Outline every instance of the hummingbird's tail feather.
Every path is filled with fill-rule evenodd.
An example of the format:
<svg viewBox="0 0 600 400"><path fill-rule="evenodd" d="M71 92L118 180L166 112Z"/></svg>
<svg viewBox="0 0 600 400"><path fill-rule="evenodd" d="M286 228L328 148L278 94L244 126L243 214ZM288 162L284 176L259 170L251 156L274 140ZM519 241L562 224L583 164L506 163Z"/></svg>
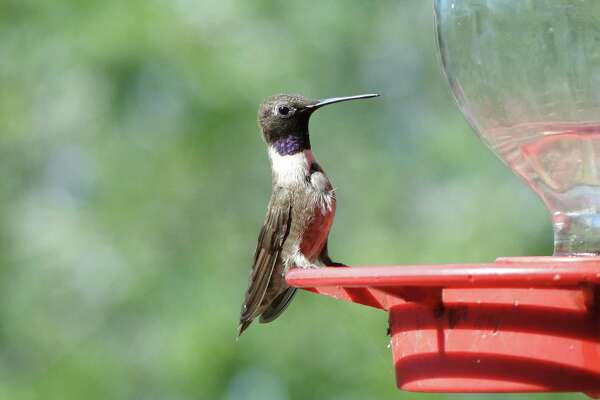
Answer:
<svg viewBox="0 0 600 400"><path fill-rule="evenodd" d="M239 338L243 332L247 329L252 322L252 320L241 320L239 325L238 328L238 333L237 338Z"/></svg>
<svg viewBox="0 0 600 400"><path fill-rule="evenodd" d="M286 310L296 293L296 288L289 288L279 295L260 316L260 323L267 323L272 321L276 319L282 312Z"/></svg>
<svg viewBox="0 0 600 400"><path fill-rule="evenodd" d="M260 316L260 323L267 323L276 319L282 312L286 310L296 293L297 288L289 288L276 297L270 305L264 310ZM255 317L253 316L246 318L242 315L238 328L238 333L237 337L239 338L244 331L249 327Z"/></svg>

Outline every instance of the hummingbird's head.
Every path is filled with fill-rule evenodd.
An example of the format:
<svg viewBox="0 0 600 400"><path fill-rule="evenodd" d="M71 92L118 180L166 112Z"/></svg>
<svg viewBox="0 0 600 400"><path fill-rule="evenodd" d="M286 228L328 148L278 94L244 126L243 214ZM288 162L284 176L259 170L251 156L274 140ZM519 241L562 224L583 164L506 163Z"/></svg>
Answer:
<svg viewBox="0 0 600 400"><path fill-rule="evenodd" d="M310 117L314 111L326 105L350 100L374 97L378 94L370 94L354 96L330 98L321 100L311 100L299 95L287 95L283 94L269 97L259 106L258 119L263 137L268 146L273 147L281 156L294 154L310 148L309 132L308 127Z"/></svg>

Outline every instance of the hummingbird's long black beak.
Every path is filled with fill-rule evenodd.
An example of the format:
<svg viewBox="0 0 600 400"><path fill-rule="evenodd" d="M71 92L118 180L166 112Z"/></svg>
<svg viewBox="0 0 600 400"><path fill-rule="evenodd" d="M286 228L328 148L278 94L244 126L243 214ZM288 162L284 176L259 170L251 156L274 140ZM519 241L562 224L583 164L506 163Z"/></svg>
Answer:
<svg viewBox="0 0 600 400"><path fill-rule="evenodd" d="M371 98L380 96L377 94L363 94L361 95L350 96L344 97L336 97L324 99L318 101L314 104L310 105L305 108L311 112L316 110L324 106L336 103L353 100Z"/></svg>

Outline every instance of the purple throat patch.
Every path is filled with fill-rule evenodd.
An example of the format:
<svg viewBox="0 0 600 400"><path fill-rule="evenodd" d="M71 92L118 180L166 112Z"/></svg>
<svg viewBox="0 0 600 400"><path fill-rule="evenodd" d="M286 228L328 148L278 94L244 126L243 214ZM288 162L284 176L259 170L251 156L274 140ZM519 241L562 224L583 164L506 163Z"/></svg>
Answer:
<svg viewBox="0 0 600 400"><path fill-rule="evenodd" d="M274 142L273 146L279 155L283 156L295 154L299 152L310 148L310 145L308 137L304 137L298 136L290 135L279 139Z"/></svg>

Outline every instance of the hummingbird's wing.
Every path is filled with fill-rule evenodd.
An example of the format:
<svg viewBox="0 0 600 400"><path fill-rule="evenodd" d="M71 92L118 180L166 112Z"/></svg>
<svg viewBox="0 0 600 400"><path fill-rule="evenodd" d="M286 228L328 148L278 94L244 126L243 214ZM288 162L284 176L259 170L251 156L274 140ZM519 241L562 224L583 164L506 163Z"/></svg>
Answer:
<svg viewBox="0 0 600 400"><path fill-rule="evenodd" d="M292 210L291 194L287 189L277 188L272 193L264 223L259 235L252 268L249 280L249 285L241 312L239 334L243 332L251 322L255 318L267 308L270 302L263 302L272 279L273 272L277 264L282 262L280 254L284 243L290 230Z"/></svg>

